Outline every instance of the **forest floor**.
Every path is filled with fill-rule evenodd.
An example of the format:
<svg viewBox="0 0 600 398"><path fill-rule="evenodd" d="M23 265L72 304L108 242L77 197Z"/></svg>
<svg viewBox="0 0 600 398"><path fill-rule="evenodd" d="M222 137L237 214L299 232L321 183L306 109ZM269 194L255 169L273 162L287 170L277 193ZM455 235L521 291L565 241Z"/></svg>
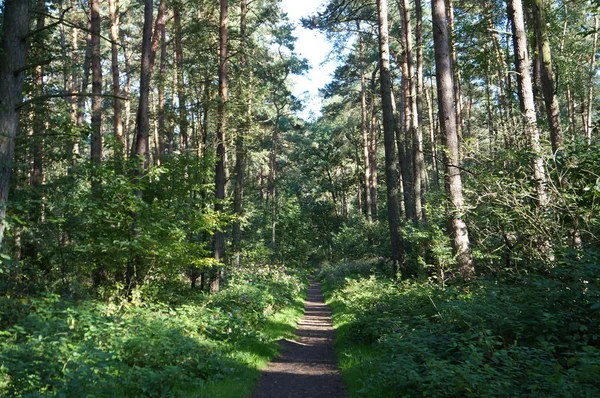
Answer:
<svg viewBox="0 0 600 398"><path fill-rule="evenodd" d="M325 304L319 283L311 281L305 303L305 315L298 325L296 341L280 340L281 355L276 359L263 371L252 398L268 398L321 397L342 398L346 396L345 390L340 373L337 367L333 345L334 341L334 332L331 320L331 309Z"/></svg>

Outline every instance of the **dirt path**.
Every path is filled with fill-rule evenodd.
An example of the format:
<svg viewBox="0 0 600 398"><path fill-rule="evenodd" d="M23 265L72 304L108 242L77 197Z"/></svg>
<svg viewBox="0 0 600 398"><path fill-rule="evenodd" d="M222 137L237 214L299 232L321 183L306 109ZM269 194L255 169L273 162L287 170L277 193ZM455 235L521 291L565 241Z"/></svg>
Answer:
<svg viewBox="0 0 600 398"><path fill-rule="evenodd" d="M263 372L252 398L303 398L322 397L341 398L345 397L344 387L337 367L333 348L334 336L331 320L331 309L325 304L321 291L320 284L313 281L308 289L305 304L305 315L298 325L296 341L285 340L281 342L282 350L281 356L273 361Z"/></svg>

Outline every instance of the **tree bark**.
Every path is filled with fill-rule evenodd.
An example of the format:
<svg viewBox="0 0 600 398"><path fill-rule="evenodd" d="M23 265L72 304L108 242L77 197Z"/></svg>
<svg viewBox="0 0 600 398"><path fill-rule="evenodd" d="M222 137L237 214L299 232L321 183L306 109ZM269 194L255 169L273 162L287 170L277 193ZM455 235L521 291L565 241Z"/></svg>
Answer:
<svg viewBox="0 0 600 398"><path fill-rule="evenodd" d="M371 203L371 214L373 219L377 219L378 209L378 178L377 155L378 137L379 127L377 119L377 111L375 91L376 82L375 84L376 68L372 75L371 111L370 125L369 160L370 171L369 192Z"/></svg>
<svg viewBox="0 0 600 398"><path fill-rule="evenodd" d="M545 0L532 0L532 5L538 51L540 59L540 67L541 86L545 105L546 113L550 128L550 135L553 154L562 148L564 143L560 117L559 103L555 85L555 78L552 64L550 42L547 29L547 25L545 4Z"/></svg>
<svg viewBox="0 0 600 398"><path fill-rule="evenodd" d="M101 23L100 16L100 0L91 0L90 4L91 10L91 61L92 83L92 110L91 125L92 129L91 148L91 159L94 166L100 166L102 159L102 96L102 76L101 59L100 36ZM92 184L97 188L99 185L99 181L95 175L92 179Z"/></svg>
<svg viewBox="0 0 600 398"><path fill-rule="evenodd" d="M361 129L364 177L366 213L367 220L371 222L373 218L372 209L372 200L370 192L371 174L369 142L368 117L367 102L367 96L366 73L364 69L363 50L363 40L361 35L359 38L359 54L361 69ZM360 25L357 21L357 29Z"/></svg>
<svg viewBox="0 0 600 398"><path fill-rule="evenodd" d="M388 11L387 0L377 0L378 21L379 33L378 37L379 47L380 86L382 102L386 176L388 217L392 263L395 275L399 268L404 278L413 276L412 270L406 269L404 248L401 230L399 207L398 188L399 173L398 168L398 159L396 153L394 128L396 123L392 107L389 42L388 31Z"/></svg>
<svg viewBox="0 0 600 398"><path fill-rule="evenodd" d="M159 159L164 158L167 154L167 150L168 144L165 143L166 128L165 119L165 91L166 69L167 48L166 29L162 29L161 35L160 56L158 86L158 136L159 146L158 144ZM171 155L171 151L169 150L168 154ZM168 137L166 141L169 141Z"/></svg>
<svg viewBox="0 0 600 398"><path fill-rule="evenodd" d="M409 110L409 131L412 138L413 148L412 152L413 156L413 180L414 186L413 190L414 212L415 221L419 222L423 220L424 214L424 209L422 203L422 198L424 183L425 167L423 149L423 138L422 131L419 119L418 92L419 79L414 67L414 51L412 35L412 27L409 0L402 0L402 4L399 7L402 13L404 26L403 33L406 49L407 75L409 87L409 103L406 109Z"/></svg>
<svg viewBox="0 0 600 398"><path fill-rule="evenodd" d="M233 210L237 218L234 220L232 234L233 260L236 267L240 267L241 248L242 234L241 221L244 211L244 187L246 163L245 142L244 138L250 129L251 113L250 97L248 94L252 89L251 77L249 87L243 87L240 84L240 93L242 109L242 122L237 133L235 143L236 149L235 180ZM240 46L241 50L240 69L240 74L244 80L248 78L247 73L247 20L246 20L248 9L246 0L240 0L240 33L241 41Z"/></svg>
<svg viewBox="0 0 600 398"><path fill-rule="evenodd" d="M12 165L14 154L15 137L18 131L19 115L18 106L21 102L25 75L24 70L26 63L28 48L27 38L29 30L29 1L15 0L4 0L4 9L0 58L0 130L3 134L0 134L0 246L3 241L6 224L5 219L7 202L10 186L10 179L12 171Z"/></svg>
<svg viewBox="0 0 600 398"><path fill-rule="evenodd" d="M173 12L174 12L175 44L175 61L177 65L177 89L179 105L179 124L181 148L182 152L189 149L189 143L188 130L189 124L188 119L186 87L184 77L183 54L181 18L178 6L175 6Z"/></svg>
<svg viewBox="0 0 600 398"><path fill-rule="evenodd" d="M115 139L115 146L114 150L115 162L115 169L120 172L122 168L124 146L122 115L122 106L120 98L120 81L118 59L119 27L120 23L119 10L119 0L109 0L109 11L111 23L110 35L111 41L111 64L113 96L113 132Z"/></svg>
<svg viewBox="0 0 600 398"><path fill-rule="evenodd" d="M451 65L453 78L454 96L456 119L457 134L460 140L462 138L463 118L462 101L463 103L461 81L460 73L460 69L457 62L457 56L454 35L454 13L453 0L446 0L446 10L447 14L449 35L448 34L451 54Z"/></svg>
<svg viewBox="0 0 600 398"><path fill-rule="evenodd" d="M598 15L594 15L594 25L593 48L590 61L590 76L588 92L587 113L586 123L585 123L588 146L591 145L592 137L592 133L594 129L593 116L594 92L594 80L597 73L596 68L596 62L598 42L598 37L599 23L600 19Z"/></svg>
<svg viewBox="0 0 600 398"><path fill-rule="evenodd" d="M548 203L546 188L546 177L545 166L541 154L541 146L534 101L533 86L530 71L530 61L528 53L527 41L527 37L525 29L522 4L521 0L511 0L508 4L508 14L513 26L513 41L519 86L519 96L522 109L524 127L527 140L531 149L534 153L533 168L539 207L545 207Z"/></svg>
<svg viewBox="0 0 600 398"><path fill-rule="evenodd" d="M220 0L220 17L219 40L219 67L218 71L219 81L219 96L217 122L217 143L215 177L215 197L216 195L215 210L217 213L222 212L224 208L223 203L225 196L226 172L226 149L225 145L226 133L226 124L228 97L228 26L229 22L228 11L229 4L228 0ZM224 258L225 240L224 232L217 230L214 235L213 256L216 261L222 262ZM211 291L218 292L220 288L221 271L217 271L216 275L211 282Z"/></svg>
<svg viewBox="0 0 600 398"><path fill-rule="evenodd" d="M446 189L452 206L451 217L451 230L453 251L456 257L460 274L463 279L468 280L474 273L474 268L467 226L463 219L464 207L462 191L462 183L459 165L459 151L455 109L454 104L454 87L452 81L452 67L444 0L432 0L432 10L434 45L438 99L439 117L446 149L445 162L445 171Z"/></svg>

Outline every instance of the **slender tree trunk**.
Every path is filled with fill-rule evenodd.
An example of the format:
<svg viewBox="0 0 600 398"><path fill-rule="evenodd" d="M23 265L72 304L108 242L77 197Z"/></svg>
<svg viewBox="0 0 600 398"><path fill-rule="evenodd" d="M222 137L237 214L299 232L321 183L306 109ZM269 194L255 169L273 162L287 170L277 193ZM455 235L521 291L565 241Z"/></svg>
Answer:
<svg viewBox="0 0 600 398"><path fill-rule="evenodd" d="M33 114L31 149L32 159L32 169L30 182L32 187L36 188L41 186L43 182L43 164L44 138L46 127L47 113L42 103L34 107ZM44 0L38 0L36 8L37 12L36 31L41 32L43 31L45 24L46 5ZM35 67L35 94L41 97L44 93L44 71L43 66L39 65ZM43 33L39 33L34 40L33 46L41 53L44 47ZM36 209L32 219L37 222L41 216L41 204L35 204ZM42 198L36 194L38 202Z"/></svg>
<svg viewBox="0 0 600 398"><path fill-rule="evenodd" d="M131 58L131 54L123 44L123 39L122 44L125 49L123 53L124 56L125 66L126 81L124 91L125 99L125 121L124 126L125 148L125 153L126 155L130 154L131 150L131 98L130 100L131 87L132 73L130 60Z"/></svg>
<svg viewBox="0 0 600 398"><path fill-rule="evenodd" d="M451 232L453 243L453 250L456 257L461 277L467 281L474 273L474 268L467 226L463 219L464 207L462 192L462 183L459 165L459 151L455 109L454 104L455 98L453 94L454 88L452 81L452 67L444 0L432 0L432 10L436 72L436 77L438 92L438 100L439 116L446 149L445 164L445 172L446 188L452 206L451 227Z"/></svg>
<svg viewBox="0 0 600 398"><path fill-rule="evenodd" d="M377 155L377 150L379 126L377 119L377 114L376 97L373 88L373 92L371 98L371 110L369 150L370 182L369 180L369 191L371 203L371 214L373 219L377 219L378 211L378 178ZM375 71L372 76L372 86L375 87Z"/></svg>
<svg viewBox="0 0 600 398"><path fill-rule="evenodd" d="M537 42L537 46L541 64L540 72L542 92L543 94L546 112L550 128L550 134L553 154L563 147L563 139L558 98L555 87L555 80L551 57L550 41L548 36L546 15L545 0L533 0L532 5L533 13Z"/></svg>
<svg viewBox="0 0 600 398"><path fill-rule="evenodd" d="M100 15L100 0L91 0L90 4L91 10L91 60L92 82L92 110L91 125L92 129L91 148L91 158L94 165L100 166L102 158L102 136L101 132L102 124L102 76L101 59L100 36L100 28L101 24ZM97 177L93 177L92 181L93 185L97 188L99 184Z"/></svg>
<svg viewBox="0 0 600 398"><path fill-rule="evenodd" d="M156 53L160 42L161 33L164 28L164 18L165 0L160 1L156 20L154 30L152 29L153 9L153 3L149 0L145 0L144 21L142 43L141 70L140 74L139 103L136 119L136 130L131 148L131 158L139 158L143 163L142 167L137 169L139 178L149 166L149 143L150 121L149 115L150 105L150 81Z"/></svg>
<svg viewBox="0 0 600 398"><path fill-rule="evenodd" d="M235 142L236 150L235 178L233 210L237 218L234 220L232 234L233 260L234 266L240 267L242 233L241 222L243 215L244 186L246 162L245 143L245 135L250 131L251 116L250 93L252 90L252 84L250 81L249 87L242 87L241 83L239 87L242 106L242 122L237 133ZM246 0L240 0L240 30L241 44L240 74L244 80L247 78L247 24L246 19L248 10Z"/></svg>
<svg viewBox="0 0 600 398"><path fill-rule="evenodd" d="M91 23L88 23L88 32L86 40L86 48L83 67L83 74L82 78L81 85L79 92L83 94L88 94L89 79L91 68L92 51L92 47L91 30ZM77 126L81 127L85 125L85 119L86 97L87 96L83 95L77 98Z"/></svg>
<svg viewBox="0 0 600 398"><path fill-rule="evenodd" d="M527 47L527 39L524 22L522 5L521 0L511 0L508 5L508 9L509 19L512 21L514 34L513 39L515 54L515 61L520 88L519 92L520 102L523 108L523 122L528 143L535 155L533 161L534 177L536 181L536 190L540 207L545 207L548 203L546 188L546 177L545 166L541 154L541 146L534 101L533 86L530 72L530 62Z"/></svg>
<svg viewBox="0 0 600 398"><path fill-rule="evenodd" d="M3 134L0 134L0 244L2 244L6 225L5 219L7 202L10 186L15 140L19 123L19 112L17 108L21 102L25 75L25 68L28 48L29 16L30 1L14 0L5 0L2 29L2 36L0 56L0 130Z"/></svg>
<svg viewBox="0 0 600 398"><path fill-rule="evenodd" d="M182 152L185 150L189 149L189 145L188 128L189 124L188 120L186 88L184 78L183 53L182 38L181 19L179 9L178 7L174 7L175 47L175 59L177 66L177 79L178 83L177 87L179 104L179 126Z"/></svg>
<svg viewBox="0 0 600 398"><path fill-rule="evenodd" d="M390 72L388 25L388 11L387 0L377 0L378 20L379 33L380 83L382 102L386 175L388 218L391 247L391 252L394 275L400 269L404 278L414 276L412 270L406 269L404 248L401 230L398 191L399 174L398 169L398 159L396 155L394 127L396 125L392 105L391 80Z"/></svg>
<svg viewBox="0 0 600 398"><path fill-rule="evenodd" d="M460 69L457 60L457 56L454 35L454 13L453 0L446 0L448 25L451 56L451 63L453 78L454 96L457 133L460 140L462 138L463 120L463 116L462 103L463 105L461 82Z"/></svg>
<svg viewBox="0 0 600 398"><path fill-rule="evenodd" d="M399 184L401 204L401 209L406 219L416 221L415 185L414 172L414 158L413 137L412 132L410 127L411 123L410 88L408 67L405 35L403 35L402 45L403 49L403 53L402 57L395 56L396 59L402 58L401 66L402 76L401 92L402 94L401 107L402 113L400 116L402 123L397 123L395 127L396 135L396 141L400 166L400 179ZM394 98L394 94L392 91L392 103L394 115L397 115L396 110L396 102Z"/></svg>
<svg viewBox="0 0 600 398"><path fill-rule="evenodd" d="M113 114L114 112L113 126L115 141L114 155L115 157L115 166L116 170L120 171L122 167L124 146L122 115L122 107L121 100L117 97L120 97L120 84L118 58L119 29L120 25L119 8L119 0L109 0L109 9L111 24L110 34L111 42L111 64L113 91Z"/></svg>
<svg viewBox="0 0 600 398"><path fill-rule="evenodd" d="M160 58L158 84L158 119L159 159L166 157L167 153L167 146L165 143L166 128L165 117L165 92L166 70L167 46L166 29L162 29L161 35ZM171 151L167 154L171 155Z"/></svg>
<svg viewBox="0 0 600 398"><path fill-rule="evenodd" d="M277 108L277 115L275 119L272 136L272 150L270 158L270 168L268 181L269 191L269 195L271 199L271 242L273 253L273 264L275 261L277 252L276 247L277 243L276 238L276 229L278 208L277 193L277 156L279 136L280 110ZM335 205L335 193L333 197Z"/></svg>
<svg viewBox="0 0 600 398"><path fill-rule="evenodd" d="M431 152L432 170L434 185L435 188L439 190L440 186L439 181L438 158L437 147L436 128L434 122L433 101L429 93L429 89L426 89L425 92L426 101L428 113L429 125L429 134L431 146Z"/></svg>
<svg viewBox="0 0 600 398"><path fill-rule="evenodd" d="M599 23L600 19L598 15L594 15L594 25L593 48L590 61L590 76L588 92L587 113L587 117L585 125L586 127L586 135L588 143L588 146L591 145L592 137L592 133L594 129L593 116L594 92L594 80L597 73L596 68L596 64L598 37Z"/></svg>
<svg viewBox="0 0 600 398"><path fill-rule="evenodd" d="M422 131L419 119L418 92L419 79L414 66L412 31L412 27L409 0L403 0L400 9L403 15L404 30L404 40L406 48L406 54L409 89L409 103L407 109L410 110L409 115L409 130L412 137L413 149L413 175L414 189L413 189L415 213L414 215L417 222L423 221L424 213L424 208L422 204L422 197L424 184L425 166L423 150L423 138Z"/></svg>
<svg viewBox="0 0 600 398"><path fill-rule="evenodd" d="M363 155L364 176L366 212L367 221L371 222L373 218L372 209L372 200L370 192L371 176L370 156L369 145L368 115L367 104L367 96L366 73L364 69L363 52L363 41L362 36L359 39L359 55L361 66L361 131ZM357 21L357 28L359 28L359 24Z"/></svg>
<svg viewBox="0 0 600 398"><path fill-rule="evenodd" d="M215 173L215 193L216 197L215 210L219 213L224 210L223 202L225 198L226 170L226 149L225 145L226 133L226 126L228 95L228 12L229 3L228 0L220 0L220 18L219 41L219 67L218 71L219 81L219 93L217 129L217 159ZM224 258L225 240L224 232L217 230L214 235L214 240L213 253L215 261L222 262ZM221 271L217 271L217 274L211 282L211 291L218 292L220 288Z"/></svg>

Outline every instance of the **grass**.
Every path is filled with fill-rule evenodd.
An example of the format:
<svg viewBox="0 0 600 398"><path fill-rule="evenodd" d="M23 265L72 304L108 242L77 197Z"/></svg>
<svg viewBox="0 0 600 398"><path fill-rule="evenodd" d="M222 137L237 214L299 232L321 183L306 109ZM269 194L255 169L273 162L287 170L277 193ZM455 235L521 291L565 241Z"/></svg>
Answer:
<svg viewBox="0 0 600 398"><path fill-rule="evenodd" d="M207 382L197 393L199 398L215 398L248 397L252 392L260 375L260 371L268 366L271 360L279 354L279 346L278 341L282 339L295 339L297 324L304 314L304 294L296 298L292 305L283 308L270 316L261 332L267 337L266 341L248 341L241 344L231 353L231 358L237 363L244 364L236 370L232 376L225 379Z"/></svg>

